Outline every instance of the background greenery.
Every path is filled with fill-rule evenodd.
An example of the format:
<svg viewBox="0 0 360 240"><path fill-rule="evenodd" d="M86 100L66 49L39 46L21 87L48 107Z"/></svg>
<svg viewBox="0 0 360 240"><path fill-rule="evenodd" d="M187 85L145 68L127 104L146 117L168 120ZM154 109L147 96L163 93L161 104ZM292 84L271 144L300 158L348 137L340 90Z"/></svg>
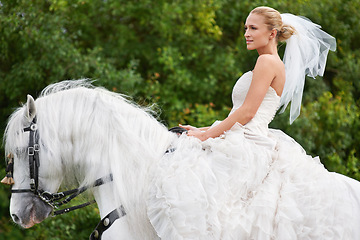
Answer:
<svg viewBox="0 0 360 240"><path fill-rule="evenodd" d="M169 126L186 123L198 126L211 124L214 120L225 118L231 106L231 90L238 77L253 67L257 56L256 52L247 52L243 35L243 24L250 10L259 5L268 5L280 11L303 15L320 24L324 30L336 37L338 46L336 53L330 53L324 78L307 79L301 115L292 125L288 125L288 112L277 116L271 126L281 129L294 138L312 155L319 155L324 165L331 171L337 171L359 180L360 104L360 27L360 0L275 0L132 0L0 0L0 128L3 133L8 115L26 99L26 94L36 95L48 84L62 80L84 78L97 79L96 84L128 95L141 104L156 103L161 112L158 118ZM98 221L97 209L92 207L48 220L30 230L22 230L11 223L9 215L9 191L7 187L0 186L0 239L86 239ZM2 160L0 167L0 173L4 174L5 164Z"/></svg>

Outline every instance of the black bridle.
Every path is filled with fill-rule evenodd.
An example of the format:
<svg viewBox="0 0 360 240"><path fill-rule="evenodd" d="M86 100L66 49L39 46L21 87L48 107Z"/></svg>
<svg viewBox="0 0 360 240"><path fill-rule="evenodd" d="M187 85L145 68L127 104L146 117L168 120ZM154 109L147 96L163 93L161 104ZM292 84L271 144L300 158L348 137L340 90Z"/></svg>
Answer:
<svg viewBox="0 0 360 240"><path fill-rule="evenodd" d="M34 118L29 127L23 128L24 132L29 132L29 140L27 152L29 163L30 189L12 189L11 193L25 193L29 192L34 194L47 204L51 206L55 210L64 204L68 203L77 196L92 187L96 187L104 184L113 181L113 177L111 173L108 176L97 179L92 185L82 187L57 193L51 193L39 188L39 170L40 164L39 153L40 149L39 140L39 134L37 130L36 118ZM119 208L114 210L102 219L99 223L96 228L90 236L89 240L97 239L101 239L102 233L110 227L112 223L121 217L126 215L125 209L121 205ZM52 216L57 216L78 209L85 207L96 202L93 200L83 204L55 211L53 211ZM13 172L13 165L11 165L10 171Z"/></svg>
<svg viewBox="0 0 360 240"><path fill-rule="evenodd" d="M34 118L29 127L23 129L25 133L26 132L29 131L29 141L27 150L29 162L30 185L30 189L12 189L12 193L18 193L31 192L35 194L35 195L39 195L38 186L38 176L39 172L38 172L40 165L39 156L39 152L40 148L38 142L39 137L38 136L36 121L36 118Z"/></svg>
<svg viewBox="0 0 360 240"><path fill-rule="evenodd" d="M25 193L29 192L34 194L47 204L51 206L55 210L64 204L68 203L77 196L92 187L96 187L112 181L114 180L112 174L102 178L97 179L92 185L56 193L51 193L42 189L39 189L39 170L40 164L39 153L40 149L39 140L39 134L37 130L36 117L31 122L29 127L23 128L24 132L29 132L29 141L27 151L29 163L30 183L30 189L12 189L11 193ZM119 208L115 209L103 218L99 222L95 229L91 234L89 238L91 240L101 239L103 233L118 219L126 215L125 208L121 205ZM53 211L52 216L60 215L78 209L82 208L94 203L96 202L94 200L89 202L75 206L55 211ZM14 163L10 153L9 155L9 159L6 170L7 174L6 177L12 178ZM184 132L188 132L183 128L179 127L175 127L168 130L180 135ZM174 152L176 148L170 148L164 153L166 154ZM10 182L5 184L11 184Z"/></svg>

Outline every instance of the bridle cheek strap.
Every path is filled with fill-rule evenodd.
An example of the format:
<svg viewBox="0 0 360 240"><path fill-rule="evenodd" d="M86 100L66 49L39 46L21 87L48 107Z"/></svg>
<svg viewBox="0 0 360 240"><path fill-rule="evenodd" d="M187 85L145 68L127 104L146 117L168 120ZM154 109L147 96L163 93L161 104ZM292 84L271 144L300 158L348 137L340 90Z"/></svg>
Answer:
<svg viewBox="0 0 360 240"><path fill-rule="evenodd" d="M29 165L30 185L30 189L12 189L11 192L14 193L20 193L31 192L35 194L35 195L39 195L38 186L38 179L40 163L39 156L39 152L40 148L38 143L39 137L37 133L37 131L36 118L34 118L29 127L23 129L25 133L26 132L29 132L29 141L27 150ZM11 175L12 175L13 170L13 166L12 164Z"/></svg>
<svg viewBox="0 0 360 240"><path fill-rule="evenodd" d="M24 133L25 132L29 131L29 137L28 152L30 180L30 190L36 194L37 194L38 190L38 179L40 163L39 158L39 152L40 148L38 142L38 141L36 119L35 117L29 127L25 128L24 129Z"/></svg>

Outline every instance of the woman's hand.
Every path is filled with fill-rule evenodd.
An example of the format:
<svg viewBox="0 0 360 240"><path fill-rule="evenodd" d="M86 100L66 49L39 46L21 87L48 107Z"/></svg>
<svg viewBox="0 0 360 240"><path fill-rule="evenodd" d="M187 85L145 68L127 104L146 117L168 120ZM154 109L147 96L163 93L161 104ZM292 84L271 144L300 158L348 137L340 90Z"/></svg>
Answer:
<svg viewBox="0 0 360 240"><path fill-rule="evenodd" d="M187 135L190 136L196 137L197 138L201 140L202 141L204 141L208 139L210 137L207 137L206 132L207 131L201 131L197 129L198 130L193 131L195 130L188 130L188 131Z"/></svg>
<svg viewBox="0 0 360 240"><path fill-rule="evenodd" d="M201 131L199 129L190 125L186 125L184 126L180 124L179 125L180 127L186 129L188 131Z"/></svg>
<svg viewBox="0 0 360 240"><path fill-rule="evenodd" d="M201 129L188 125L182 126L184 125L179 124L179 126L187 130L188 131L187 136L192 136L197 138L201 140L202 141L204 141L209 138L206 134L206 129L210 128L209 127L201 128Z"/></svg>

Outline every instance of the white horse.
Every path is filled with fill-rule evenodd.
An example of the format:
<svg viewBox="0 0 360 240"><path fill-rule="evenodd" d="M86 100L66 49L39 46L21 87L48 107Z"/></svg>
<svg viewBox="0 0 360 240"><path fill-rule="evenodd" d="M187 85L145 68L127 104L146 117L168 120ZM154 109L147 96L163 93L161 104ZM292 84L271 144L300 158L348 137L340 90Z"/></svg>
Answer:
<svg viewBox="0 0 360 240"><path fill-rule="evenodd" d="M15 181L11 198L10 211L13 221L23 227L28 228L46 219L54 209L34 193L29 191L21 191L21 189L29 189L31 175L29 168L29 132L23 129L36 124L34 137L37 147L40 165L38 169L38 189L52 193L56 192L61 185L67 189L73 185L90 186L98 179L103 178L112 174L113 181L91 189L99 208L101 219L113 210L123 206L127 215L119 219L103 234L103 239L157 239L158 237L147 216L146 196L153 166L159 161L177 135L169 132L165 126L157 121L147 109L142 108L130 102L120 95L113 93L101 88L94 88L86 80L79 81L66 81L48 86L36 101L28 95L27 103L12 114L5 132L5 147L6 153L14 153L14 159L13 176Z"/></svg>
<svg viewBox="0 0 360 240"><path fill-rule="evenodd" d="M14 221L23 227L28 228L48 217L59 201L57 191L61 184L65 189L80 185L79 189L71 192L65 201L80 192L86 187L90 187L98 205L102 220L92 235L96 238L97 233L105 239L157 239L159 235L164 239L342 239L357 239L360 234L358 226L360 222L360 183L341 174L330 173L322 166L317 158L312 158L291 138L277 130L270 130L271 140L244 132L243 128L236 128L225 135L226 141L218 138L200 143L197 138L178 137L155 119L147 110L131 103L121 96L100 88L95 88L85 81L66 81L47 87L36 101L29 95L26 104L12 115L5 132L5 151L13 156L13 169L8 164L8 171L13 173L14 182L10 206L10 213ZM227 157L228 149L240 158ZM117 210L120 218L110 214ZM276 140L276 151L271 147Z"/></svg>

